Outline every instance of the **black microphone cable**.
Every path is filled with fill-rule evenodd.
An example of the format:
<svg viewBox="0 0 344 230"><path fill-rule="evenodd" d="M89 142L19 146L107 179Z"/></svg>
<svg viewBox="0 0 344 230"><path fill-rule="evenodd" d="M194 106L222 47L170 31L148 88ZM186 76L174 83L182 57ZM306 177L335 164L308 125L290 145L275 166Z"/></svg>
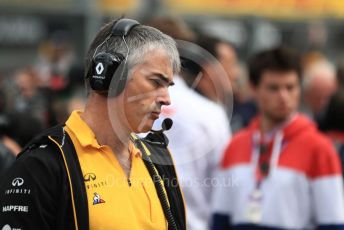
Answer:
<svg viewBox="0 0 344 230"><path fill-rule="evenodd" d="M178 229L177 225L170 208L166 194L162 186L163 181L162 180L155 167L147 151L149 151L144 145L140 139L140 138L135 135L136 134L130 134L131 140L132 140L136 147L140 149L140 150L144 156L144 162L152 178L154 184L157 191L157 194L161 203L165 217L166 217L168 224L168 229L171 230L178 230Z"/></svg>

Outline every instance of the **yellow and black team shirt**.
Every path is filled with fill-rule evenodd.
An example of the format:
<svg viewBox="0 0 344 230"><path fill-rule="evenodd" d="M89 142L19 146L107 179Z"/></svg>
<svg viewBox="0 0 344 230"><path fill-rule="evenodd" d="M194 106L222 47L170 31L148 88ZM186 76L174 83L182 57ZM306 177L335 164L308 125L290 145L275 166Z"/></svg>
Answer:
<svg viewBox="0 0 344 230"><path fill-rule="evenodd" d="M71 138L78 156L81 168L83 173L88 200L89 214L89 223L90 229L128 229L132 230L147 229L167 229L167 223L158 197L152 180L141 157L140 151L131 144L130 149L132 160L132 166L129 179L125 174L110 147L99 145L93 132L84 121L80 117L81 111L74 111L66 122L66 130Z"/></svg>

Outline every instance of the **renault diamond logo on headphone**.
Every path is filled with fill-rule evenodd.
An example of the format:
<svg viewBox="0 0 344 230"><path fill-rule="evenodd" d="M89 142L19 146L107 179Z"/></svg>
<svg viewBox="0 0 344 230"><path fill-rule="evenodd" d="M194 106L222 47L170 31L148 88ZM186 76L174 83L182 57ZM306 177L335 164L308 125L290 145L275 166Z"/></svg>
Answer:
<svg viewBox="0 0 344 230"><path fill-rule="evenodd" d="M23 185L24 181L22 178L18 177L16 178L14 178L12 182L13 187L14 186L18 186L18 187L22 185Z"/></svg>
<svg viewBox="0 0 344 230"><path fill-rule="evenodd" d="M96 67L96 71L98 75L102 74L102 73L104 69L103 65L100 61L100 63L98 63Z"/></svg>

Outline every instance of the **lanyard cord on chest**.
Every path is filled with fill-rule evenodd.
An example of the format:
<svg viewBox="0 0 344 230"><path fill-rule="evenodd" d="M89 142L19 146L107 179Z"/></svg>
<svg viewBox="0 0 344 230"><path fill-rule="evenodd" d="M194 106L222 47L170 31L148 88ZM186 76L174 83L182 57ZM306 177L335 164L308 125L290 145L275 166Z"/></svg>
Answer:
<svg viewBox="0 0 344 230"><path fill-rule="evenodd" d="M279 158L282 148L283 135L282 131L278 131L275 136L274 138L271 157L269 162L270 168L266 177L268 177L273 174L273 173L277 166ZM260 186L264 178L259 178L256 174L257 169L258 169L260 153L260 149L261 135L259 131L258 131L253 134L253 155L252 166L254 177L256 178L257 186Z"/></svg>
<svg viewBox="0 0 344 230"><path fill-rule="evenodd" d="M167 219L168 225L168 229L171 230L178 230L178 228L172 213L170 207L167 197L167 196L163 188L163 183L159 174L150 157L150 152L145 146L137 135L131 133L130 137L135 146L140 150L143 155L143 158L148 171L151 176L157 192L160 202L162 206L165 217Z"/></svg>

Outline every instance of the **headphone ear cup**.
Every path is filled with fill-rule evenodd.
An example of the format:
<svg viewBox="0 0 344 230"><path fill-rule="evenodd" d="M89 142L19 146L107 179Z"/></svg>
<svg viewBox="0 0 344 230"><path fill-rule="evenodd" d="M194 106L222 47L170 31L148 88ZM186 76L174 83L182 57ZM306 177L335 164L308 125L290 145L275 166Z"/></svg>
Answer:
<svg viewBox="0 0 344 230"><path fill-rule="evenodd" d="M115 97L122 93L125 87L127 82L128 72L128 68L127 63L123 62L118 66L118 67L114 74L113 78L112 76L112 81L110 86L108 94L109 96L113 96Z"/></svg>
<svg viewBox="0 0 344 230"><path fill-rule="evenodd" d="M117 53L114 55L107 53L102 52L98 54L92 59L92 63L90 73L90 85L93 90L101 92L105 92L109 90L109 87L113 76L116 71L121 64L121 63L124 59L123 55Z"/></svg>

